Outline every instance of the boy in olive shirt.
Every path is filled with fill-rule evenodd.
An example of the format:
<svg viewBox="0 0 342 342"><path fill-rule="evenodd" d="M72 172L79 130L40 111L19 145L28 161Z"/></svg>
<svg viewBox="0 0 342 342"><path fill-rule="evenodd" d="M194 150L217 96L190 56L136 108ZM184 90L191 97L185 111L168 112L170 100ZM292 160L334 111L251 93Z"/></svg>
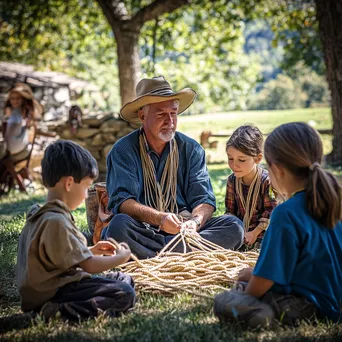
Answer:
<svg viewBox="0 0 342 342"><path fill-rule="evenodd" d="M63 318L74 320L81 318L94 317L101 311L113 316L120 312L125 312L134 305L135 301L134 283L131 277L120 272L112 272L102 276L91 276L91 274L99 273L115 267L129 260L131 252L126 244L115 245L107 241L101 241L88 249L86 239L76 226L70 210L75 210L87 196L88 188L98 176L98 170L96 161L87 150L70 141L57 141L49 146L46 150L42 162L42 176L44 185L48 188L47 202L42 206L37 204L32 207L27 215L26 223L22 231L19 241L17 265L17 284L21 300L21 307L24 312L31 311L39 312L46 318L54 317L59 311Z"/></svg>

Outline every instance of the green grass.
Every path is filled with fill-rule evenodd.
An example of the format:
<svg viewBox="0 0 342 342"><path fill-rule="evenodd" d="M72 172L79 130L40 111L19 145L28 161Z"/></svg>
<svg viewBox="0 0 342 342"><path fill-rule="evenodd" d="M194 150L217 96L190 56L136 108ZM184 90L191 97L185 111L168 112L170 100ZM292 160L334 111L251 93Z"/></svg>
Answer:
<svg viewBox="0 0 342 342"><path fill-rule="evenodd" d="M10 197L5 198L0 201L0 282L1 286L0 299L0 341L7 341L113 341L138 342L147 341L280 341L287 342L326 341L337 341L342 339L342 325L333 325L328 323L308 324L303 322L298 328L279 327L272 330L254 330L242 329L239 325L221 326L212 311L213 304L212 300L200 299L190 295L184 294L173 297L167 297L145 294L141 295L134 311L117 319L111 319L103 316L77 324L66 323L56 319L46 324L39 316L33 318L28 314L21 314L19 299L15 285L15 271L17 244L20 232L25 221L25 212L34 202L44 202L44 193L24 195L14 191ZM222 213L224 209L223 205L226 179L229 172L225 164L209 165L210 174L219 207L218 214ZM84 204L73 213L79 227L83 230L87 228Z"/></svg>
<svg viewBox="0 0 342 342"><path fill-rule="evenodd" d="M268 133L277 126L284 123L296 121L301 121L309 123L318 129L323 128L332 128L332 123L331 112L330 108L314 108L310 109L279 110L273 111L248 111L216 113L211 113L199 115L193 115L189 116L183 115L179 116L178 123L178 129L196 139L199 139L199 136L202 131L210 131L214 133L222 133L229 132L241 125L248 123L252 123L258 126L263 133Z"/></svg>
<svg viewBox="0 0 342 342"><path fill-rule="evenodd" d="M134 311L115 320L101 316L96 319L83 322L79 324L71 324L56 320L46 323L39 317L32 319L29 314L21 314L19 299L15 285L15 269L18 237L25 221L25 213L34 202L44 203L45 192L41 190L32 192L27 195L12 191L10 196L0 200L0 341L117 341L224 341L271 341L296 342L319 341L342 341L342 325L334 325L327 323L309 324L303 323L297 328L279 327L273 330L246 330L235 324L228 326L221 326L212 311L213 301L184 294L169 298L161 296L141 295ZM197 139L202 131L207 130L217 133L231 130L247 122L253 122L264 132L268 132L274 127L284 122L313 120L318 128L330 128L331 121L328 109L263 112L241 112L179 117L179 130ZM223 214L226 179L229 174L224 151L207 151L218 154L225 163L210 164L209 169L218 205L218 214ZM74 212L77 225L84 231L87 227L84 204ZM342 180L342 170L333 170Z"/></svg>
<svg viewBox="0 0 342 342"><path fill-rule="evenodd" d="M179 116L178 123L178 130L186 134L199 141L201 133L205 131L209 131L215 134L228 134L238 127L245 124L255 124L263 133L268 134L277 126L284 123L296 121L302 121L308 123L317 129L328 128L332 127L331 109L327 108L313 108L311 109L279 110L275 111L254 111L215 113L210 113L201 115ZM218 146L214 149L209 149L206 151L208 163L214 163L226 161L225 144L228 138L217 138L211 137L209 141L218 141ZM331 152L331 136L322 136L325 154Z"/></svg>

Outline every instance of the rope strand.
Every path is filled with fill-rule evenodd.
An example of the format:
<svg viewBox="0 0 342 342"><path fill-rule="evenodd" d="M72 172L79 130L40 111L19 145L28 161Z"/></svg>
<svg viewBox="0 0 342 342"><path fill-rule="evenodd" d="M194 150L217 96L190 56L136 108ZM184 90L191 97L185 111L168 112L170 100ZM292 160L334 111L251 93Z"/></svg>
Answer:
<svg viewBox="0 0 342 342"><path fill-rule="evenodd" d="M142 129L139 138L141 160L142 160L143 177L144 181L144 188L145 204L158 210L164 212L168 211L172 213L178 214L178 209L176 197L177 187L177 174L179 158L178 146L175 139L173 139L169 142L170 146L170 152L167 158L160 182L157 179L155 167L148 153L147 154L148 144L144 133Z"/></svg>
<svg viewBox="0 0 342 342"><path fill-rule="evenodd" d="M242 206L245 211L245 214L243 220L245 232L247 232L249 229L250 222L252 218L257 205L257 201L259 196L262 180L262 172L261 168L257 165L257 171L250 185L248 190L247 199L245 200L242 187L242 178L236 178L235 187L236 185L236 191L241 201Z"/></svg>
<svg viewBox="0 0 342 342"><path fill-rule="evenodd" d="M245 253L230 250L226 250L215 244L202 238L198 233L183 229L179 234L174 237L161 251L158 256L149 259L139 260L132 254L133 261L127 263L121 266L122 270L133 277L138 291L169 295L181 292L185 292L207 297L203 292L210 292L222 290L228 285L234 283L240 270L248 266L254 266L258 257L258 253L250 251ZM184 252L187 246L192 251L188 253L176 253L171 251L179 244L183 244Z"/></svg>

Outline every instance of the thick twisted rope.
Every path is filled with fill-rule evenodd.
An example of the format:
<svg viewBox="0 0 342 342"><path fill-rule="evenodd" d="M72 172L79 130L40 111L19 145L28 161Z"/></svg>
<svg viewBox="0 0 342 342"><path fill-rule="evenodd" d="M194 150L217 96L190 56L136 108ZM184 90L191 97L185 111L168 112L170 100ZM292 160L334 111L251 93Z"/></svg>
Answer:
<svg viewBox="0 0 342 342"><path fill-rule="evenodd" d="M254 266L259 253L250 251L245 253L230 250L226 250L219 246L209 241L202 238L198 233L187 230L183 230L169 243L168 243L156 257L144 260L140 260L132 254L132 261L122 265L122 271L132 276L135 282L137 291L169 295L181 292L185 292L194 294L205 297L212 298L212 297L202 292L212 292L226 289L227 285L234 283L240 270L249 266ZM178 244L182 244L184 253L171 252ZM187 248L191 248L191 252L185 253Z"/></svg>

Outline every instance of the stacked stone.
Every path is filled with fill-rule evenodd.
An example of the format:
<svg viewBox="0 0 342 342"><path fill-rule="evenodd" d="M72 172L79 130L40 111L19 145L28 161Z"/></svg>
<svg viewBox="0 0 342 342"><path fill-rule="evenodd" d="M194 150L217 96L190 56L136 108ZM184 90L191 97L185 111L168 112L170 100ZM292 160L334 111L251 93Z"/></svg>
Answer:
<svg viewBox="0 0 342 342"><path fill-rule="evenodd" d="M139 126L130 124L118 118L112 113L103 113L97 114L90 115L82 119L82 126L78 128L76 132L73 134L68 123L56 123L52 125L49 125L49 131L56 132L61 139L71 140L79 144L90 151L93 156L97 160L100 173L105 174L106 172L106 158L114 143L122 137L128 134L137 128Z"/></svg>

